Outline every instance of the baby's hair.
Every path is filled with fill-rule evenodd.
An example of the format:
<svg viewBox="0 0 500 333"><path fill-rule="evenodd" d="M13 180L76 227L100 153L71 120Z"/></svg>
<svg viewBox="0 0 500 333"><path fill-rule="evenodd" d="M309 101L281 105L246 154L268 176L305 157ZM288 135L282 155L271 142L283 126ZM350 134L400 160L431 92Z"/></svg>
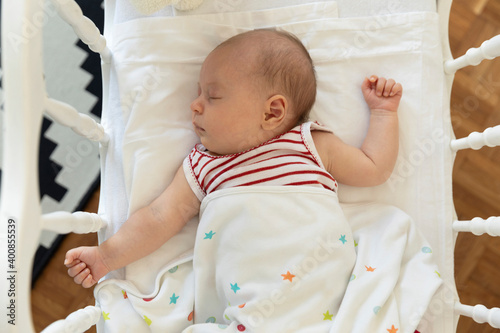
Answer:
<svg viewBox="0 0 500 333"><path fill-rule="evenodd" d="M254 37L256 41L252 46L258 47L258 59L256 59L256 73L263 77L267 84L266 88L270 90L273 94L277 93L285 95L289 101L292 114L294 114L298 124L302 123L308 120L310 111L315 101L316 95L316 79L314 66L308 51L299 39L294 35L288 32L274 29L259 29L240 34L233 37L220 44L219 47L230 45L245 40L250 37Z"/></svg>

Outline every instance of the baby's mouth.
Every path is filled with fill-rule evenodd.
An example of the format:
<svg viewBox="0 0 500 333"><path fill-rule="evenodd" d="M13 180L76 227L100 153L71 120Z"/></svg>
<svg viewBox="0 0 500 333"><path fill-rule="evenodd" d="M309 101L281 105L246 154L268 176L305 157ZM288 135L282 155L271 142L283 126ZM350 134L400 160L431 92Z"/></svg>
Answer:
<svg viewBox="0 0 500 333"><path fill-rule="evenodd" d="M204 132L205 130L201 127L193 123L193 125L195 129L196 130L200 132Z"/></svg>

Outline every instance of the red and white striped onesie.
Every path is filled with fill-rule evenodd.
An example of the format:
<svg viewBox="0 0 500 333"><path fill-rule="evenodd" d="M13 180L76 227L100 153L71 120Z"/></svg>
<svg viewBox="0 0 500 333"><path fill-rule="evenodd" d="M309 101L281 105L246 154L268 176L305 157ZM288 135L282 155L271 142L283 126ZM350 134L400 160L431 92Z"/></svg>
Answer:
<svg viewBox="0 0 500 333"><path fill-rule="evenodd" d="M184 171L189 184L200 201L211 192L221 189L242 186L262 185L285 186L310 186L324 188L336 192L338 186L336 180L326 171L316 150L311 134L311 130L331 131L325 127L313 122L308 122L295 127L291 130L256 147L240 153L220 156L212 156L203 145L197 144L183 162Z"/></svg>

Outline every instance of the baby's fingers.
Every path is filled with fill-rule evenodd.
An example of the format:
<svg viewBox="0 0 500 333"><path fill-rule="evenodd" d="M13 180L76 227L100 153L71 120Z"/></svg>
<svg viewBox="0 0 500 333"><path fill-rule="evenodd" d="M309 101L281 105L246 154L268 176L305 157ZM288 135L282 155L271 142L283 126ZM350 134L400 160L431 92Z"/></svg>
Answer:
<svg viewBox="0 0 500 333"><path fill-rule="evenodd" d="M68 270L68 274L69 276L74 278L79 274L86 269L88 269L85 263L81 262L79 264L71 266Z"/></svg>
<svg viewBox="0 0 500 333"><path fill-rule="evenodd" d="M76 275L73 278L73 279L76 284L80 284L85 287L85 285L83 285L83 283L88 281L88 280L90 276L90 280L92 280L92 277L88 268L85 268L85 269L81 271Z"/></svg>
<svg viewBox="0 0 500 333"><path fill-rule="evenodd" d="M64 265L68 267L71 267L81 262L81 260L77 258L79 258L81 253L81 249L79 248L69 250L66 254L65 257Z"/></svg>
<svg viewBox="0 0 500 333"><path fill-rule="evenodd" d="M388 97L390 95L393 88L396 83L393 79L388 79L385 84L384 91L383 90L383 95L384 97Z"/></svg>
<svg viewBox="0 0 500 333"><path fill-rule="evenodd" d="M77 265L81 263L81 261L77 259L76 260L70 261L65 261L64 264L66 267L70 268Z"/></svg>
<svg viewBox="0 0 500 333"><path fill-rule="evenodd" d="M89 288L93 286L96 282L94 282L93 276L90 274L88 274L86 278L82 281L81 285L85 288Z"/></svg>
<svg viewBox="0 0 500 333"><path fill-rule="evenodd" d="M376 85L376 95L380 97L381 96L383 95L386 88L385 89L386 83L386 79L384 78L378 78Z"/></svg>
<svg viewBox="0 0 500 333"><path fill-rule="evenodd" d="M391 90L390 91L390 96L394 96L398 94L402 94L402 89L403 91L402 85L399 83L395 83Z"/></svg>

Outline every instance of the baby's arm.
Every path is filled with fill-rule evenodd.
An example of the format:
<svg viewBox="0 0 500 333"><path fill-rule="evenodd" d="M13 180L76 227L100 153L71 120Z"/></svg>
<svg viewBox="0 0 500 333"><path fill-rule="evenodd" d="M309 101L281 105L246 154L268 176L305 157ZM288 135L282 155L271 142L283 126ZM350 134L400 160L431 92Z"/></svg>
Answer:
<svg viewBox="0 0 500 333"><path fill-rule="evenodd" d="M363 95L370 109L370 123L367 135L360 149L346 144L333 134L317 131L312 132L315 145L326 168L336 180L342 183L355 186L373 186L378 185L386 181L392 172L397 158L399 144L398 123L397 111L402 94L402 86L391 79L387 80L374 76L365 79L362 85Z"/></svg>
<svg viewBox="0 0 500 333"><path fill-rule="evenodd" d="M80 247L67 252L64 264L68 267L68 274L74 278L74 282L88 288L97 283L99 279L111 271L125 266L153 252L173 236L178 233L191 218L198 214L200 206L200 202L188 184L181 166L173 181L162 194L149 205L135 212L121 227L117 233L97 247Z"/></svg>

